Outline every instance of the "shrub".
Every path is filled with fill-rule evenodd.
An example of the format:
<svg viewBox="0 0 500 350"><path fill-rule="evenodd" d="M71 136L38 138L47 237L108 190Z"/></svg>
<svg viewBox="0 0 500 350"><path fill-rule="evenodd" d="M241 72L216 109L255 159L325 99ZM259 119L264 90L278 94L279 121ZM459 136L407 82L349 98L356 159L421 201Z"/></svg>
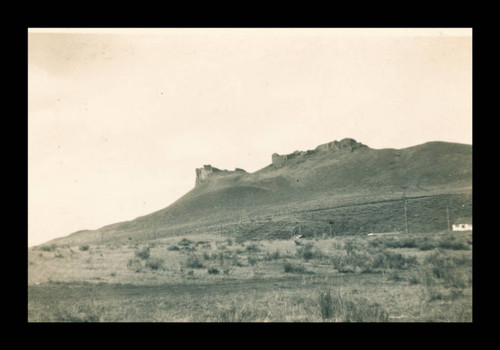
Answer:
<svg viewBox="0 0 500 350"><path fill-rule="evenodd" d="M388 280L398 282L403 280L403 278L398 274L400 273L398 273L394 271L395 272L390 273L387 278Z"/></svg>
<svg viewBox="0 0 500 350"><path fill-rule="evenodd" d="M221 311L220 312L217 319L217 322L247 322L263 320L267 317L267 312L258 310L251 310L246 306L237 306L233 305L228 308Z"/></svg>
<svg viewBox="0 0 500 350"><path fill-rule="evenodd" d="M151 258L147 260L145 264L146 267L152 270L163 270L164 268L164 260L160 258Z"/></svg>
<svg viewBox="0 0 500 350"><path fill-rule="evenodd" d="M333 266L338 272L343 273L349 273L354 272L354 267L348 263L348 259L346 257L340 256L336 256L332 258L332 262Z"/></svg>
<svg viewBox="0 0 500 350"><path fill-rule="evenodd" d="M318 297L317 302L322 319L325 320L332 319L338 322L387 322L389 319L389 314L381 305L375 302L370 302L366 299L362 298L358 299L351 299L340 294L332 296L331 292L327 291L325 292L320 292Z"/></svg>
<svg viewBox="0 0 500 350"><path fill-rule="evenodd" d="M377 253L370 255L363 253L352 252L351 255L345 256L336 256L332 258L333 267L341 273L349 273L354 272L357 270L364 273L369 273L376 269L405 269L416 265L419 263L414 255L407 258L400 254L387 251L381 251Z"/></svg>
<svg viewBox="0 0 500 350"><path fill-rule="evenodd" d="M304 260L308 260L312 259L314 255L312 250L313 248L313 244L309 242L305 244L305 245L298 248L297 249L297 256L303 258Z"/></svg>
<svg viewBox="0 0 500 350"><path fill-rule="evenodd" d="M421 282L417 275L416 274L412 274L407 277L408 284L413 285L420 284Z"/></svg>
<svg viewBox="0 0 500 350"><path fill-rule="evenodd" d="M285 261L284 264L284 272L287 273L292 273L309 274L313 272L306 270L305 266L302 264L294 264L287 261Z"/></svg>
<svg viewBox="0 0 500 350"><path fill-rule="evenodd" d="M345 300L343 307L342 322L387 322L389 319L389 314L380 304L371 302L365 299L360 299L356 300Z"/></svg>
<svg viewBox="0 0 500 350"><path fill-rule="evenodd" d="M256 252L260 251L260 249L257 244L249 244L249 245L245 247L246 251L251 252Z"/></svg>
<svg viewBox="0 0 500 350"><path fill-rule="evenodd" d="M450 258L446 257L439 251L435 253L426 257L425 262L429 264L431 268L431 271L434 277L439 278L445 278L449 272L449 270L452 264Z"/></svg>
<svg viewBox="0 0 500 350"><path fill-rule="evenodd" d="M437 247L434 244L430 242L425 241L417 244L417 248L420 250L425 251L434 249Z"/></svg>
<svg viewBox="0 0 500 350"><path fill-rule="evenodd" d="M142 272L143 268L143 265L141 260L137 258L133 258L128 261L127 266L128 269L133 271L136 272Z"/></svg>
<svg viewBox="0 0 500 350"><path fill-rule="evenodd" d="M453 250L469 250L470 248L465 243L461 242L456 242L450 239L446 239L448 240L442 241L439 244L439 248Z"/></svg>
<svg viewBox="0 0 500 350"><path fill-rule="evenodd" d="M216 254L216 257L218 261L221 266L224 265L225 261L225 256L224 252L219 252L220 253Z"/></svg>
<svg viewBox="0 0 500 350"><path fill-rule="evenodd" d="M216 268L209 268L208 271L209 274L219 274L219 270Z"/></svg>
<svg viewBox="0 0 500 350"><path fill-rule="evenodd" d="M149 258L150 256L150 248L148 247L144 247L143 249L135 252L135 256L143 260L145 260Z"/></svg>
<svg viewBox="0 0 500 350"><path fill-rule="evenodd" d="M385 243L385 247L390 248L414 248L418 245L415 238L406 237L402 237L398 239L391 239L386 241Z"/></svg>
<svg viewBox="0 0 500 350"><path fill-rule="evenodd" d="M252 256L248 256L247 259L249 264L252 266L256 265L258 261L258 259Z"/></svg>
<svg viewBox="0 0 500 350"><path fill-rule="evenodd" d="M323 320L327 319L331 319L334 316L333 301L330 291L326 291L328 292L320 292L319 296L318 297L318 302L320 309L321 315Z"/></svg>
<svg viewBox="0 0 500 350"><path fill-rule="evenodd" d="M232 264L235 266L241 267L244 266L239 259L238 255L234 254L236 255L233 255L232 260Z"/></svg>
<svg viewBox="0 0 500 350"><path fill-rule="evenodd" d="M181 249L176 245L172 245L174 246L169 246L167 249L167 250L172 251L178 251Z"/></svg>
<svg viewBox="0 0 500 350"><path fill-rule="evenodd" d="M185 265L189 268L203 268L204 266L196 255L192 254L188 256Z"/></svg>
<svg viewBox="0 0 500 350"><path fill-rule="evenodd" d="M350 239L346 241L345 241L344 245L344 249L345 249L348 256L352 254L354 252L355 248L355 244L354 240Z"/></svg>
<svg viewBox="0 0 500 350"><path fill-rule="evenodd" d="M97 322L101 321L104 307L99 307L92 304L90 305L72 305L62 310L59 306L54 313L55 321L58 322Z"/></svg>
<svg viewBox="0 0 500 350"><path fill-rule="evenodd" d="M408 258L406 258L402 255L398 253L395 253L388 251L383 252L385 260L384 263L384 267L394 269L402 269L413 266L417 265L417 260L415 256L412 256Z"/></svg>
<svg viewBox="0 0 500 350"><path fill-rule="evenodd" d="M277 250L272 253L266 253L265 257L264 255L264 260L268 261L272 260L276 260L280 259L281 255L279 250Z"/></svg>
<svg viewBox="0 0 500 350"><path fill-rule="evenodd" d="M80 251L88 251L89 249L89 245L80 245L79 248Z"/></svg>
<svg viewBox="0 0 500 350"><path fill-rule="evenodd" d="M177 244L184 247L188 246L193 243L192 241L186 238L184 238Z"/></svg>

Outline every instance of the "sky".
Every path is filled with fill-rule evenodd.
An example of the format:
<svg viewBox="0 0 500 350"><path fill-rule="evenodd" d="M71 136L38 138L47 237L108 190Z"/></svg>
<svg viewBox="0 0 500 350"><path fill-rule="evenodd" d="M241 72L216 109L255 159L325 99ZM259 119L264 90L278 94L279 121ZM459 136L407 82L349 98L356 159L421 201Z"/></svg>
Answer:
<svg viewBox="0 0 500 350"><path fill-rule="evenodd" d="M242 168L251 173L271 164L271 153L283 154L312 149L321 144L349 137L374 149L408 147L431 141L442 141L472 144L472 29L292 29L288 28L160 29L28 29L28 247L84 229L96 229L109 224L130 220L164 208L195 187L195 169L207 164L223 169Z"/></svg>

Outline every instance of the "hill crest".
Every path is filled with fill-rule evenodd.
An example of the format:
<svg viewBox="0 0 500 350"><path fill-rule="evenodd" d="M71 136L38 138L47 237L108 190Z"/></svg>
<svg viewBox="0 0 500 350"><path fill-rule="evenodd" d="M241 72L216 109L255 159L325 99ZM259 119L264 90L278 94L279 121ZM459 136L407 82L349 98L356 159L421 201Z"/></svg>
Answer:
<svg viewBox="0 0 500 350"><path fill-rule="evenodd" d="M257 238L263 232L253 226L259 221L267 222L267 235L281 235L303 219L299 213L314 209L341 207L354 203L358 204L400 199L404 188L408 197L431 196L472 190L472 145L435 141L401 149L374 149L348 138L317 146L313 151L298 151L285 155L274 154L272 163L252 173L237 168L233 171L219 169L208 164L196 169L195 187L168 207L132 220L108 225L96 230L81 231L54 241L84 242L119 239L152 239L150 237L186 234L190 232L209 231L216 227L225 226L228 234L247 235L249 228ZM349 212L342 212L340 231L350 232L354 219ZM379 221L384 222L383 212L373 214L380 215ZM365 229L382 230L386 229L366 226ZM456 212L462 216L469 216L468 212ZM274 226L269 224L268 219L275 221ZM332 218L338 214L330 213Z"/></svg>

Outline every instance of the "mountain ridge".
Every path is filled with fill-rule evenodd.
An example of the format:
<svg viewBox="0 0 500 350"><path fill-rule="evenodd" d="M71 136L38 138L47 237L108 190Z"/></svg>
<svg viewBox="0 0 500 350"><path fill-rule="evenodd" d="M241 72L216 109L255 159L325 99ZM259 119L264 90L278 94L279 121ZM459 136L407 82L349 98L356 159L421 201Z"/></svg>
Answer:
<svg viewBox="0 0 500 350"><path fill-rule="evenodd" d="M223 170L207 165L196 169L196 179L194 188L167 207L132 220L107 225L95 230L81 230L68 236L55 239L50 242L90 242L117 239L148 239L152 237L184 234L223 225L227 226L228 234L244 235L246 223L252 227L251 211L267 213L267 217L276 218L282 216L284 221L276 227L276 233L285 226L286 230L300 219L296 217L285 219L292 208L324 207L334 203L348 203L358 197L360 202L373 202L373 198L399 198L402 192L411 194L453 193L462 188L463 193L472 191L472 145L438 141L431 141L418 145L400 149L387 148L373 149L349 138L317 146L314 150L294 152L286 155L272 154L270 164L252 173L239 168L233 171ZM239 231L234 224L240 223Z"/></svg>

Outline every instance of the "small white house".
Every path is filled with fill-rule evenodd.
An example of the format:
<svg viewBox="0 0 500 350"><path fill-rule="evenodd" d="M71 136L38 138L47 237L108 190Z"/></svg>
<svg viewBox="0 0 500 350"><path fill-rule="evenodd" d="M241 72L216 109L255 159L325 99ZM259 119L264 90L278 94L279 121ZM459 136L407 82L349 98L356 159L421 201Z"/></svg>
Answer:
<svg viewBox="0 0 500 350"><path fill-rule="evenodd" d="M455 221L455 222L452 226L452 230L455 231L472 231L472 220L469 218L460 218L453 221Z"/></svg>
<svg viewBox="0 0 500 350"><path fill-rule="evenodd" d="M452 226L452 230L455 231L472 231L472 224L453 224Z"/></svg>

